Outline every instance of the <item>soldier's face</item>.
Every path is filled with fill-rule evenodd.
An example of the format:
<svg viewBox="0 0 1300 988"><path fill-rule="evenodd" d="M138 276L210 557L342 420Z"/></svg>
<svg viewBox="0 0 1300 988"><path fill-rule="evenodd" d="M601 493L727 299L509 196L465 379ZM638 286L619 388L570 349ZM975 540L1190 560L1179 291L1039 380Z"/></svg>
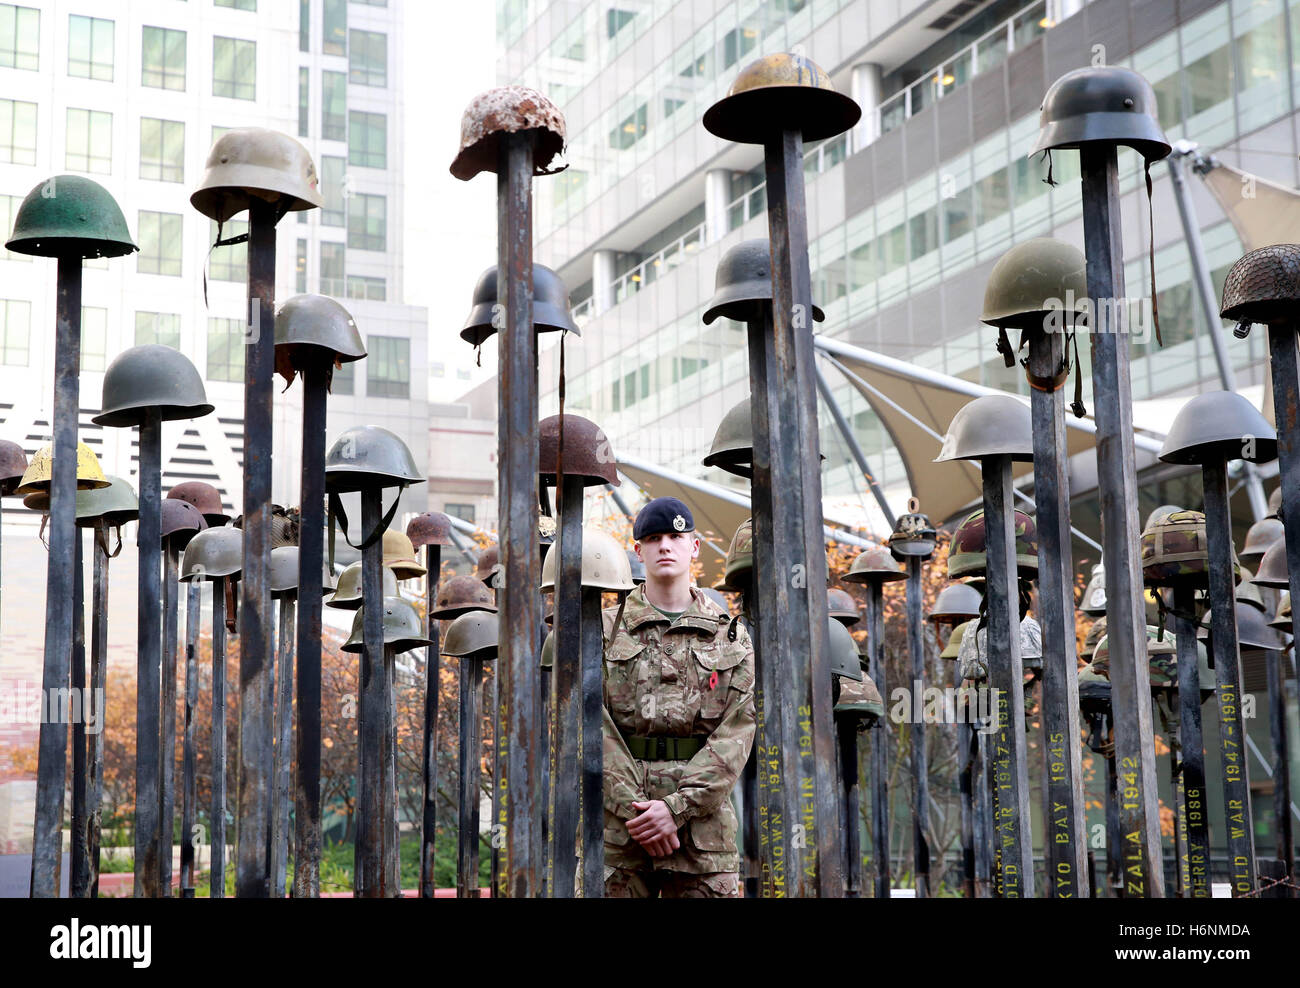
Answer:
<svg viewBox="0 0 1300 988"><path fill-rule="evenodd" d="M661 580L670 580L689 573L691 561L699 554L699 542L692 533L675 533L649 534L636 544L636 550L646 568L648 579Z"/></svg>

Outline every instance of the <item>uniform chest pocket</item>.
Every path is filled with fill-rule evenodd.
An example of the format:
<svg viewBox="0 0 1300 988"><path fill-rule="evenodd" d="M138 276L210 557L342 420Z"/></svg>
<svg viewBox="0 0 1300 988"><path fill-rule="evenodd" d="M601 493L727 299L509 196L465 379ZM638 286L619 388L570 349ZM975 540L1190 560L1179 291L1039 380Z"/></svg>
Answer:
<svg viewBox="0 0 1300 988"><path fill-rule="evenodd" d="M705 718L717 718L722 716L732 698L729 693L733 687L744 691L752 689L752 676L742 663L748 654L748 650L742 642L730 642L723 638L694 644L692 648L701 690L701 716Z"/></svg>
<svg viewBox="0 0 1300 988"><path fill-rule="evenodd" d="M645 643L620 634L604 651L604 691L606 700L616 720L633 716L636 708L637 669L639 657L645 648Z"/></svg>

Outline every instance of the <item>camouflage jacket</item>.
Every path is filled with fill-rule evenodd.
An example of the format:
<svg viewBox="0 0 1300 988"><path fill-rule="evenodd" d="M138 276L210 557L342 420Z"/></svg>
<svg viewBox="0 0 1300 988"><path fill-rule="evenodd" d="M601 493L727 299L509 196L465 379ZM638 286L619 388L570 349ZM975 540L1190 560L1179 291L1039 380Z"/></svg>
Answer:
<svg viewBox="0 0 1300 988"><path fill-rule="evenodd" d="M605 826L605 860L607 867L642 869L654 868L693 873L738 871L737 822L729 797L743 770L755 735L753 642L741 624L733 622L693 586L691 605L672 624L646 599L643 586L628 595L620 628L613 628L617 607L605 610L604 703L603 736ZM639 814L631 802L663 799L679 827L680 848L667 857L651 858L627 832L626 821ZM708 742L690 760L652 761L633 758L625 740L627 736L703 737Z"/></svg>

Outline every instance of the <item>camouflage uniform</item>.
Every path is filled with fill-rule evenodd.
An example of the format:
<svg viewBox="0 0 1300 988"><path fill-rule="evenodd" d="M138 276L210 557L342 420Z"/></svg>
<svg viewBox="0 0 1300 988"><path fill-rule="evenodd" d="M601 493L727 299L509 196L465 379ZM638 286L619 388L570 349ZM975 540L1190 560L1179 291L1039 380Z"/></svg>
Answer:
<svg viewBox="0 0 1300 988"><path fill-rule="evenodd" d="M738 897L737 819L729 798L746 762L755 734L753 646L748 633L692 586L690 606L672 623L646 599L643 586L628 594L620 628L613 630L617 607L605 610L604 713L603 728L606 892L608 896ZM674 816L681 847L666 857L652 858L629 833L625 823L639 814L632 802L662 799ZM706 738L706 744L688 760L649 760L633 758L626 737Z"/></svg>

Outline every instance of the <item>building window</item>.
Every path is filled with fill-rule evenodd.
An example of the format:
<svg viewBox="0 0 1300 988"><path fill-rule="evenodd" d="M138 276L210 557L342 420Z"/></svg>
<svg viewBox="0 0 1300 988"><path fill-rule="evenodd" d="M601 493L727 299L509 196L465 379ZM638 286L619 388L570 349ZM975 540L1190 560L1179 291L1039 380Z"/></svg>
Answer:
<svg viewBox="0 0 1300 988"><path fill-rule="evenodd" d="M303 294L307 292L307 240L298 238L296 250L296 265L295 269L296 281L296 293Z"/></svg>
<svg viewBox="0 0 1300 988"><path fill-rule="evenodd" d="M353 0L351 1L357 3L360 5L365 5L381 7L387 7L387 0Z"/></svg>
<svg viewBox="0 0 1300 988"><path fill-rule="evenodd" d="M349 32L349 78L352 83L360 85L380 87L386 87L386 34L379 32L360 31L355 29Z"/></svg>
<svg viewBox="0 0 1300 988"><path fill-rule="evenodd" d="M140 250L137 255L137 272L181 277L182 271L182 215L140 210L137 226Z"/></svg>
<svg viewBox="0 0 1300 988"><path fill-rule="evenodd" d="M242 382L244 376L245 324L242 320L225 318L208 317L207 366L206 378L213 381Z"/></svg>
<svg viewBox="0 0 1300 988"><path fill-rule="evenodd" d="M111 171L112 113L82 109L67 108L66 124L65 168L72 171L107 174Z"/></svg>
<svg viewBox="0 0 1300 988"><path fill-rule="evenodd" d="M409 361L410 339L369 336L367 342L367 392L368 396L409 398Z"/></svg>
<svg viewBox="0 0 1300 988"><path fill-rule="evenodd" d="M114 21L77 15L69 15L68 76L104 81L113 81Z"/></svg>
<svg viewBox="0 0 1300 988"><path fill-rule="evenodd" d="M216 247L209 253L209 280L243 282L247 281L247 242ZM228 239L248 233L248 220L225 220L221 228L221 239ZM218 225L215 221L210 221L210 242L215 243L217 239Z"/></svg>
<svg viewBox="0 0 1300 988"><path fill-rule="evenodd" d="M348 275L347 280L347 297L351 299L358 299L386 301L386 280L382 278Z"/></svg>
<svg viewBox="0 0 1300 988"><path fill-rule="evenodd" d="M344 197L345 169L345 159L337 156L321 156L321 193L323 200L321 219L321 225L342 227L346 225L346 201Z"/></svg>
<svg viewBox="0 0 1300 988"><path fill-rule="evenodd" d="M475 510L473 504L453 503L444 503L444 512L449 515L471 524L475 524Z"/></svg>
<svg viewBox="0 0 1300 988"><path fill-rule="evenodd" d="M348 247L360 249L382 251L386 249L386 196L356 193L347 199L348 209Z"/></svg>
<svg viewBox="0 0 1300 988"><path fill-rule="evenodd" d="M309 123L309 87L310 71L308 67L300 67L298 71L298 137L309 137L308 131Z"/></svg>
<svg viewBox="0 0 1300 988"><path fill-rule="evenodd" d="M256 78L256 44L251 41L221 37L213 37L213 95L237 99L255 100Z"/></svg>
<svg viewBox="0 0 1300 988"><path fill-rule="evenodd" d="M107 329L108 309L104 308L83 306L81 310L81 343L80 370L84 371L101 372L105 369L107 349Z"/></svg>
<svg viewBox="0 0 1300 988"><path fill-rule="evenodd" d="M36 104L5 99L0 99L0 161L33 166L36 162Z"/></svg>
<svg viewBox="0 0 1300 988"><path fill-rule="evenodd" d="M144 26L142 44L142 85L155 88L184 91L186 86L186 31Z"/></svg>
<svg viewBox="0 0 1300 988"><path fill-rule="evenodd" d="M303 52L310 52L310 18L311 4L310 0L300 0L299 17L299 50Z"/></svg>
<svg viewBox="0 0 1300 988"><path fill-rule="evenodd" d="M442 362L435 362L430 365L430 373L432 377L439 378L444 378L446 375L446 365Z"/></svg>
<svg viewBox="0 0 1300 988"><path fill-rule="evenodd" d="M348 138L349 154L349 164L363 167L386 168L386 114L353 110L349 112Z"/></svg>
<svg viewBox="0 0 1300 988"><path fill-rule="evenodd" d="M38 70L39 34L40 11L36 9L7 4L0 4L0 66L33 71Z"/></svg>
<svg viewBox="0 0 1300 988"><path fill-rule="evenodd" d="M0 299L0 363L13 366L27 366L29 362L29 343L30 303L26 301Z"/></svg>
<svg viewBox="0 0 1300 988"><path fill-rule="evenodd" d="M620 151L631 147L647 134L648 122L647 104L643 104L622 121L610 132L609 139L610 147Z"/></svg>
<svg viewBox="0 0 1300 988"><path fill-rule="evenodd" d="M158 119L145 117L141 119L140 142L140 179L182 183L184 175L184 140L185 122Z"/></svg>
<svg viewBox="0 0 1300 988"><path fill-rule="evenodd" d="M351 395L355 394L355 372L356 362L351 361L334 368L330 388L331 394Z"/></svg>
<svg viewBox="0 0 1300 988"><path fill-rule="evenodd" d="M456 374L458 380L470 380L471 375L469 370L465 368L458 368Z"/></svg>
<svg viewBox="0 0 1300 988"><path fill-rule="evenodd" d="M255 12L257 8L257 4L256 0L214 0L214 6L226 7L246 11L251 11Z"/></svg>
<svg viewBox="0 0 1300 988"><path fill-rule="evenodd" d="M320 294L335 297L342 297L344 293L345 248L342 243L322 241L320 245L320 263L319 268Z"/></svg>
<svg viewBox="0 0 1300 988"><path fill-rule="evenodd" d="M345 55L347 42L347 0L323 0L323 54Z"/></svg>
<svg viewBox="0 0 1300 988"><path fill-rule="evenodd" d="M180 318L179 314L137 311L135 317L134 345L159 344L180 349Z"/></svg>
<svg viewBox="0 0 1300 988"><path fill-rule="evenodd" d="M347 79L345 74L340 72L322 71L322 140L346 140L347 115L346 110Z"/></svg>
<svg viewBox="0 0 1300 988"><path fill-rule="evenodd" d="M17 196L0 194L0 226L5 231L12 231L17 212L22 200ZM0 244L0 259L12 261L30 262L32 256L9 251Z"/></svg>

